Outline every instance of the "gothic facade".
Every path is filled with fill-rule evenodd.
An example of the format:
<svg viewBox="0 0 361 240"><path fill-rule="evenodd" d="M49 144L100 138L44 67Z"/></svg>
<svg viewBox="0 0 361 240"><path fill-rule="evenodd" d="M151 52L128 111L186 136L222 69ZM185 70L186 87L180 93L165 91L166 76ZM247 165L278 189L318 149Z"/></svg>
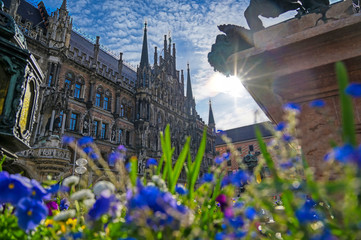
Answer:
<svg viewBox="0 0 361 240"><path fill-rule="evenodd" d="M72 29L72 20L67 9L66 0L63 0L60 8L49 14L41 1L37 7L24 0L6 0L5 8L14 18L26 37L29 49L40 65L45 77L40 90L40 105L31 141L32 149L18 153L19 159L12 163L14 169L20 166L31 176L40 180L50 174L61 176L74 174L72 165L78 156L62 145L60 139L64 135L80 138L85 135L93 137L104 158L122 143L128 150L126 154L138 156L138 170L140 175L144 173L145 163L148 158L161 158L161 147L159 133L170 123L172 143L175 149L175 159L180 152L187 136L192 138L192 152L194 156L199 146L205 124L196 111L191 85L190 69L187 65L187 85L186 96L184 92L184 72L176 70L176 47L165 36L164 43L163 56L158 56L159 51L155 47L153 67L148 63L147 30L145 25L144 32L143 45L139 67L135 69L123 61L121 53L116 57L100 46L99 36L94 43ZM207 134L207 148L201 172L206 172L215 153L215 123L210 106L209 128Z"/></svg>

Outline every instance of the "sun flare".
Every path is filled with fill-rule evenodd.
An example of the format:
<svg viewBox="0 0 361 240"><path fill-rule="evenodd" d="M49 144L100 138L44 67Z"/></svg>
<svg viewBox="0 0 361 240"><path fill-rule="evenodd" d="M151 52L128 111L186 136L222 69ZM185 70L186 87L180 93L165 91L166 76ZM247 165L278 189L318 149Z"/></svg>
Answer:
<svg viewBox="0 0 361 240"><path fill-rule="evenodd" d="M238 98L244 97L247 93L243 85L242 84L240 79L234 76L227 77L219 73L214 73L211 78L209 83L210 85L210 89L215 93L223 93L228 94L233 97Z"/></svg>

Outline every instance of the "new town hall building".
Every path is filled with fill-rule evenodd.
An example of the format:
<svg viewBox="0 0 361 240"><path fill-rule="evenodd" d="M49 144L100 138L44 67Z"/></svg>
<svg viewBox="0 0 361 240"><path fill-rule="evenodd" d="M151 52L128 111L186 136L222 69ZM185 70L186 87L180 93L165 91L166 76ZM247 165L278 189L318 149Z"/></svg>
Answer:
<svg viewBox="0 0 361 240"><path fill-rule="evenodd" d="M18 153L18 159L3 166L10 172L22 172L26 175L41 180L49 174L59 177L73 174L72 165L78 156L62 145L60 139L64 135L80 138L85 135L93 137L104 158L122 143L128 150L127 156L138 156L138 171L142 176L147 158L161 158L160 132L170 123L172 145L175 149L174 156L178 156L187 136L191 136L191 151L194 156L199 146L205 124L197 113L192 91L189 64L185 72L176 69L176 49L174 43L167 42L167 36L164 37L163 49L154 48L154 64L150 64L148 59L147 30L146 23L144 28L143 45L139 52L141 59L137 70L123 62L121 52L117 58L101 48L99 36L93 43L72 29L72 20L67 9L66 0L63 0L62 5L54 12L48 13L42 1L36 6L24 0L4 0L5 10L13 17L26 38L28 48L39 64L45 76L39 90L40 107L38 106L37 118L31 140L31 149ZM215 123L210 105L206 151L200 172L205 172L212 163L215 152Z"/></svg>

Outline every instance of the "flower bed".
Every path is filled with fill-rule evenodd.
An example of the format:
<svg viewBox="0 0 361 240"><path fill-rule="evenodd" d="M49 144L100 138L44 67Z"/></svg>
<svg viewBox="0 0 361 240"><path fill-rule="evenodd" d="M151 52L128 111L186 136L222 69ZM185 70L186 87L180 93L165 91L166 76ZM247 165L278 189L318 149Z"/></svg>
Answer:
<svg viewBox="0 0 361 240"><path fill-rule="evenodd" d="M360 96L360 84L348 84L347 76L344 66L338 62L337 67L343 116L342 134L344 145L330 147L331 151L326 156L323 178L314 180L313 169L308 167L298 143L297 116L301 110L298 105L292 103L285 105L285 121L278 124L273 131L274 139L266 146L259 131L256 131L262 154L258 165L252 173L246 171L241 160L238 158L240 169L235 173L227 176L225 159L230 157L226 154L216 158L214 164L204 176L198 177L206 143L206 129L195 159L191 159L189 148L190 142L188 137L176 162L172 166L172 152L169 125L161 135L163 154L160 160L148 159L145 177L139 178L137 174L137 159L133 156L127 164L125 160L125 149L122 145L111 155L109 161L115 164L117 175L110 171L106 161L102 159L91 138L86 137L76 141L68 136L63 138L64 143L77 150L82 159L79 163L85 164L85 159L96 176L106 175L108 181L99 181L93 186L88 186L87 179L71 176L58 183L48 181L41 184L22 176L0 172L0 201L1 205L0 224L0 239L241 239L361 239L361 213L360 209L361 197L361 146L357 146L354 127L351 98ZM181 172L184 167L187 174L187 183L183 185L177 184ZM321 100L312 102L311 107L322 108L325 103ZM264 166L268 167L271 176L262 177ZM230 144L231 154L237 155L236 150ZM237 196L241 187L246 190ZM101 165L104 171L100 172L97 164Z"/></svg>

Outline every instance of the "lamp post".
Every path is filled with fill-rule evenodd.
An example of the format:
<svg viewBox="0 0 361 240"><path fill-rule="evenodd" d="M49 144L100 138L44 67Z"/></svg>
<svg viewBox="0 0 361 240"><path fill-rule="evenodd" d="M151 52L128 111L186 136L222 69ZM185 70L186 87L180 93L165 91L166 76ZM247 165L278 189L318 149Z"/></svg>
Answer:
<svg viewBox="0 0 361 240"><path fill-rule="evenodd" d="M80 175L79 180L79 188L80 188L82 176L85 172L86 174L87 168L85 166L87 165L88 161L86 159L82 158L81 158L77 160L76 160L75 164L78 166L75 168L75 172Z"/></svg>

